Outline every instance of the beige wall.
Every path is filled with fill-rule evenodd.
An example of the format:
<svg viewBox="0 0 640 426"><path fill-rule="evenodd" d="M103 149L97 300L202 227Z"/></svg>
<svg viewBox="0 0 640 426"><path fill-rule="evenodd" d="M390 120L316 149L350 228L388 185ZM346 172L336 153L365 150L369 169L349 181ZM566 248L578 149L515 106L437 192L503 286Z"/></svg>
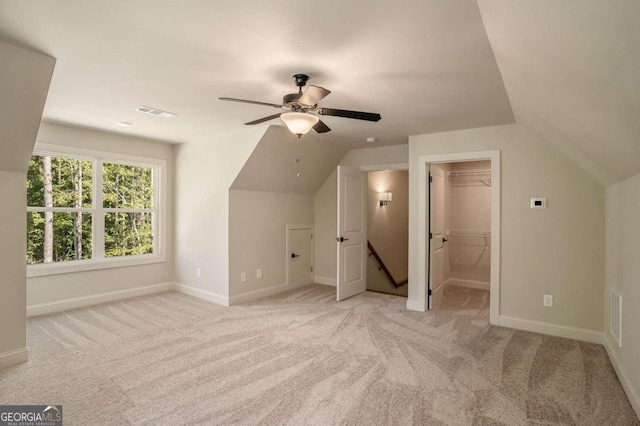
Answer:
<svg viewBox="0 0 640 426"><path fill-rule="evenodd" d="M25 262L26 244L25 238L26 232L26 173L0 171L0 198L3 202L0 211L0 267L2 272L0 279L0 367L3 366L2 355L9 351L21 349L26 347L26 274Z"/></svg>
<svg viewBox="0 0 640 426"><path fill-rule="evenodd" d="M26 173L29 160L38 130L55 62L54 58L0 41L0 60L2 64L0 75L0 145L0 221L0 311L0 367L26 361L28 356L26 345L26 268L25 264L26 242Z"/></svg>
<svg viewBox="0 0 640 426"><path fill-rule="evenodd" d="M69 299L88 297L104 293L123 292L142 287L173 282L173 276L173 173L173 146L169 144L121 135L51 123L43 122L38 137L36 148L41 144L49 144L64 147L71 147L117 154L124 154L165 160L167 165L166 211L164 219L166 226L165 236L166 252L166 262L118 268L99 269L88 271L32 277L27 279L27 306L51 304Z"/></svg>
<svg viewBox="0 0 640 426"><path fill-rule="evenodd" d="M396 281L400 282L408 278L408 171L401 170L399 171L383 171L369 172L367 180L368 184L367 201L368 239ZM378 192L392 192L392 200L385 206L380 206Z"/></svg>
<svg viewBox="0 0 640 426"><path fill-rule="evenodd" d="M314 223L315 227L314 250L314 278L316 282L327 285L336 285L337 269L337 247L335 239L337 235L337 172L335 169L314 196L313 202L314 206Z"/></svg>
<svg viewBox="0 0 640 426"><path fill-rule="evenodd" d="M630 178L606 189L606 284L604 290L604 334L610 354L618 368L618 374L636 411L640 416L640 354L640 279L640 252L638 244L640 238L640 175ZM612 288L622 296L622 334L623 346L619 347L610 333L610 316L609 293Z"/></svg>
<svg viewBox="0 0 640 426"><path fill-rule="evenodd" d="M402 164L408 162L408 145L392 145L394 146L373 147L351 150L346 154L340 163L340 165L348 167L355 167L377 165Z"/></svg>
<svg viewBox="0 0 640 426"><path fill-rule="evenodd" d="M244 131L213 138L208 142L182 144L175 148L175 279L178 283L197 290L197 295L222 304L228 303L229 287L229 188L265 132L266 128L259 126ZM200 278L195 275L197 267L201 272Z"/></svg>
<svg viewBox="0 0 640 426"><path fill-rule="evenodd" d="M603 328L602 314L603 310L602 295L604 276L604 189L595 179L558 151L517 125L506 125L445 133L411 136L409 144L410 172L410 233L409 274L410 280L409 301L419 305L417 284L418 274L418 263L415 255L418 251L417 231L418 227L418 160L419 156L500 149L502 166L501 225L500 315L517 319L599 331ZM530 197L547 197L547 210L530 210L529 202ZM544 293L553 295L555 307L546 309L542 303Z"/></svg>
<svg viewBox="0 0 640 426"><path fill-rule="evenodd" d="M230 211L229 226L229 254L230 258L229 269L229 293L232 304L235 297L253 292L240 300L244 301L261 296L261 292L286 290L286 224L313 224L313 197L309 195L237 190L230 190L229 195L229 207ZM246 272L247 282L241 282L241 272ZM257 278L256 269L262 269L262 278Z"/></svg>

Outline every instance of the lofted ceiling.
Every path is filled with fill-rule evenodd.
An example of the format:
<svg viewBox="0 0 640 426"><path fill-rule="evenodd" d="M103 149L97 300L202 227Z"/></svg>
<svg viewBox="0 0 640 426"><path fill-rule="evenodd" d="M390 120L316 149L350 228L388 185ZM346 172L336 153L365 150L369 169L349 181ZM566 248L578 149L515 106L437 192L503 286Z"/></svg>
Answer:
<svg viewBox="0 0 640 426"><path fill-rule="evenodd" d="M93 2L60 0L52 1L0 1L0 37L58 58L43 119L178 143L204 140L242 129L245 122L275 113L273 108L218 101L223 96L279 103L283 95L296 91L291 76L301 72L311 75L311 83L333 91L319 106L377 112L384 118L376 124L335 117L322 118L334 130L318 137L343 149L366 147L365 138L376 137L380 146L406 143L408 136L517 122L567 154L606 186L640 172L640 25L640 1L562 0L519 0L514 2L489 0L405 0L398 2L344 1L330 0L312 5L291 0L256 1L152 0ZM176 118L162 119L133 111L142 104L179 114ZM117 120L134 123L129 129L116 126ZM266 124L282 124L277 119Z"/></svg>
<svg viewBox="0 0 640 426"><path fill-rule="evenodd" d="M322 118L333 131L320 136L348 148L364 147L366 137L377 137L379 145L406 143L408 135L512 123L513 116L504 86L475 1L434 1L372 2L368 0L330 1L315 4L289 0L258 1L162 0L111 0L107 2L86 2L75 0L48 1L0 1L0 36L58 58L43 119L176 142L205 141L212 136L239 130L243 123L276 113L274 108L218 101L221 96L280 103L285 94L297 91L291 75L302 72L311 75L310 83L333 91L320 106L380 113L384 119L376 123L329 117ZM162 119L133 111L142 104L178 114L176 118ZM119 121L131 122L134 126L125 129L115 125ZM267 124L282 124L277 119Z"/></svg>
<svg viewBox="0 0 640 426"><path fill-rule="evenodd" d="M571 1L529 0L508 1L478 0L479 5L488 35L500 68L517 123L527 128L553 144L596 177L602 184L607 185L640 173L640 3L636 0L618 0L612 1L590 0Z"/></svg>
<svg viewBox="0 0 640 426"><path fill-rule="evenodd" d="M346 149L336 146L329 146L324 142L322 134L309 133L302 142L284 127L278 126L269 126L232 184L231 189L249 190L314 195L346 154Z"/></svg>

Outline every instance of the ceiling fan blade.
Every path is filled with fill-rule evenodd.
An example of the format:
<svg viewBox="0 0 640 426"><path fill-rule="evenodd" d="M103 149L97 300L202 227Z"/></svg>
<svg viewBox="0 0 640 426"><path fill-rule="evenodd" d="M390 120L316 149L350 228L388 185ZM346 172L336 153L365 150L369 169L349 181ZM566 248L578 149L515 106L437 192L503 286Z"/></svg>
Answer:
<svg viewBox="0 0 640 426"><path fill-rule="evenodd" d="M265 117L252 121L245 123L245 125L253 125L262 123L280 117L280 115L283 113L279 113Z"/></svg>
<svg viewBox="0 0 640 426"><path fill-rule="evenodd" d="M302 104L311 106L315 105L322 99L331 93L329 90L323 88L318 86L310 85L299 99L298 102Z"/></svg>
<svg viewBox="0 0 640 426"><path fill-rule="evenodd" d="M377 113L364 112L347 110L336 109L328 108L319 108L316 112L321 115L334 116L342 117L361 120L372 121L376 122L381 119L381 115Z"/></svg>
<svg viewBox="0 0 640 426"><path fill-rule="evenodd" d="M321 120L320 120L313 126L313 130L317 132L318 133L325 133L331 131L331 129Z"/></svg>
<svg viewBox="0 0 640 426"><path fill-rule="evenodd" d="M282 108L282 105L278 104L268 103L256 101L247 100L241 99L224 97L220 97L219 100L228 101L238 102L245 103L261 105L265 106L269 106L277 108Z"/></svg>

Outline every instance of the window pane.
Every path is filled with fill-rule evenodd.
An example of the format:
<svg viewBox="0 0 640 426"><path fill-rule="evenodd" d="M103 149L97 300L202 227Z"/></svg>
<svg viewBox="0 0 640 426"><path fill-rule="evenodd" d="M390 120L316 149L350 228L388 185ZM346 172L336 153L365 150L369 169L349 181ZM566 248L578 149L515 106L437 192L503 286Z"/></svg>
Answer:
<svg viewBox="0 0 640 426"><path fill-rule="evenodd" d="M111 257L132 255L153 253L153 213L105 213L105 257Z"/></svg>
<svg viewBox="0 0 640 426"><path fill-rule="evenodd" d="M103 166L103 207L108 208L137 209L149 209L153 208L152 202L153 198L152 173L153 169L150 167L132 166L128 165L105 163Z"/></svg>
<svg viewBox="0 0 640 426"><path fill-rule="evenodd" d="M85 259L90 259L92 255L92 217L91 213L27 212L27 263L32 264L58 262Z"/></svg>
<svg viewBox="0 0 640 426"><path fill-rule="evenodd" d="M92 183L92 177L93 161L58 157L33 155L30 161L27 178L27 205L33 207L91 207Z"/></svg>

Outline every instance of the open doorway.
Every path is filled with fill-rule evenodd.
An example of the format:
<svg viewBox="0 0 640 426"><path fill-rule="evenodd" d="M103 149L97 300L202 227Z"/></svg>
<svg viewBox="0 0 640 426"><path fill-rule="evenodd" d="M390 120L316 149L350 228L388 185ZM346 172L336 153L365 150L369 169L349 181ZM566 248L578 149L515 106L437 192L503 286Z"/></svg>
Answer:
<svg viewBox="0 0 640 426"><path fill-rule="evenodd" d="M418 249L416 258L417 266L417 279L416 286L409 292L413 295L407 303L408 309L423 311L432 308L434 304L434 272L438 280L438 273L442 274L442 283L444 283L444 267L439 271L434 268L432 256L439 243L441 248L448 243L443 241L446 237L446 229L443 224L440 230L432 229L431 217L432 211L430 196L431 185L429 175L430 167L444 164L484 160L490 161L491 184L490 225L490 237L487 245L491 250L489 274L490 287L489 305L489 320L491 324L497 324L499 320L500 278L500 150L429 155L420 156L418 160L417 180L418 192L417 231ZM441 233L441 240L432 243L432 235L437 232ZM441 250L442 257L446 261L445 252ZM485 231L483 228L477 231Z"/></svg>
<svg viewBox="0 0 640 426"><path fill-rule="evenodd" d="M368 246L367 277L367 290L407 297L408 291L408 193L409 183L407 170L391 170L387 171L369 171L367 178L367 224Z"/></svg>
<svg viewBox="0 0 640 426"><path fill-rule="evenodd" d="M454 310L472 309L477 310L479 314L489 316L491 251L491 161L487 160L433 164L430 167L430 268L433 269L429 275L430 287L432 291L431 308Z"/></svg>

